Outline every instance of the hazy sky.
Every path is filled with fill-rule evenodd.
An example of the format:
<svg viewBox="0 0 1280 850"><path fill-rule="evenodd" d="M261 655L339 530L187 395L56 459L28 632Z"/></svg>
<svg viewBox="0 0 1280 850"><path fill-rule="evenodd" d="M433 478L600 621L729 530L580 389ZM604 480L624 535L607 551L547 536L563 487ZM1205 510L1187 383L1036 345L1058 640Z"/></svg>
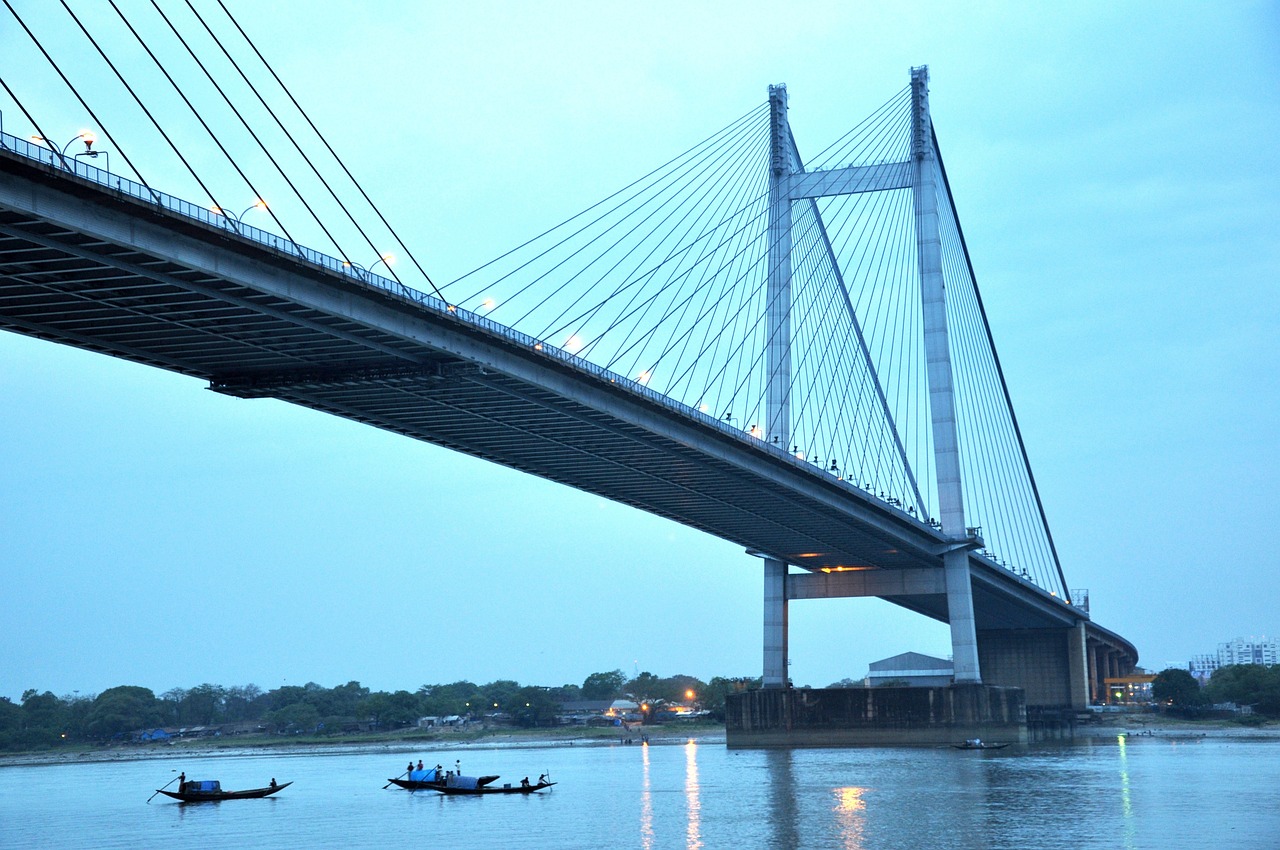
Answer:
<svg viewBox="0 0 1280 850"><path fill-rule="evenodd" d="M793 130L803 153L824 147L907 84L910 65L930 65L933 118L1011 391L1070 587L1090 589L1094 619L1135 642L1147 667L1180 664L1232 637L1280 633L1273 508L1280 468L1280 241L1275 158L1280 130L1280 7L1275 3L872 4L584 4L228 2L434 276L446 281L607 195L764 101L768 83L788 83ZM16 698L27 688L87 694L125 683L163 690L200 684L362 683L383 690L460 679L577 684L595 670L753 676L761 672L761 566L735 546L615 504L421 443L275 401L239 401L206 391L202 382L11 334L0 334L0 695ZM866 674L868 662L903 651L949 654L947 628L877 600L822 600L791 605L792 679L815 686ZM0 11L0 76L28 93L49 135L69 139L88 123L77 107L42 90L20 30ZM33 133L7 99L0 99L6 133ZM56 4L17 0L34 21L55 19Z"/></svg>

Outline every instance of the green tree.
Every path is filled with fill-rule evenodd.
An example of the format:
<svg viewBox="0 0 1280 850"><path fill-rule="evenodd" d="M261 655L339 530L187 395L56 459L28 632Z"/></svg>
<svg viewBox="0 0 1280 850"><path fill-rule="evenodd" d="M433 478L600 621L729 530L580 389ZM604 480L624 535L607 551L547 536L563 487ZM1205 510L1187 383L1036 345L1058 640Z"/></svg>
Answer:
<svg viewBox="0 0 1280 850"><path fill-rule="evenodd" d="M412 723L420 716L420 698L414 694L403 690L392 693L373 692L359 702L357 706L358 716L372 722L376 728L387 729L403 727Z"/></svg>
<svg viewBox="0 0 1280 850"><path fill-rule="evenodd" d="M1177 707L1191 707L1203 705L1206 701L1199 684L1187 670L1179 668L1169 668L1158 673L1152 683L1152 697L1157 702L1164 703Z"/></svg>
<svg viewBox="0 0 1280 850"><path fill-rule="evenodd" d="M188 690L179 706L179 723L186 725L211 725L222 721L225 689L219 685L205 683Z"/></svg>
<svg viewBox="0 0 1280 850"><path fill-rule="evenodd" d="M713 677L706 685L703 694L699 699L704 709L711 711L713 716L720 721L725 720L725 705L727 695L753 688L760 688L762 679L757 678L753 679L741 677Z"/></svg>
<svg viewBox="0 0 1280 850"><path fill-rule="evenodd" d="M510 712L517 724L524 727L547 726L554 725L559 702L552 695L550 689L534 686L529 686L520 689L514 696L513 704Z"/></svg>
<svg viewBox="0 0 1280 850"><path fill-rule="evenodd" d="M448 684L424 685L418 690L423 715L439 717L468 714L472 711L481 712L484 704L484 697L478 686L469 681L464 680Z"/></svg>
<svg viewBox="0 0 1280 850"><path fill-rule="evenodd" d="M609 672L591 673L584 681L581 687L581 700L609 700L616 699L622 692L626 677L620 669Z"/></svg>
<svg viewBox="0 0 1280 850"><path fill-rule="evenodd" d="M163 725L166 717L165 706L150 689L136 686L120 686L103 691L92 702L85 718L85 734L101 741L115 736Z"/></svg>
<svg viewBox="0 0 1280 850"><path fill-rule="evenodd" d="M497 680L481 687L484 700L483 712L501 711L508 712L516 702L516 697L521 689L520 683L510 680Z"/></svg>
<svg viewBox="0 0 1280 850"><path fill-rule="evenodd" d="M321 719L315 707L305 702L297 702L271 712L267 716L267 721L276 727L276 731L280 733L313 732Z"/></svg>
<svg viewBox="0 0 1280 850"><path fill-rule="evenodd" d="M1227 665L1214 672L1205 690L1208 700L1212 702L1233 702L1239 705L1252 706L1256 712L1270 716L1280 716L1280 667L1269 667L1251 665Z"/></svg>

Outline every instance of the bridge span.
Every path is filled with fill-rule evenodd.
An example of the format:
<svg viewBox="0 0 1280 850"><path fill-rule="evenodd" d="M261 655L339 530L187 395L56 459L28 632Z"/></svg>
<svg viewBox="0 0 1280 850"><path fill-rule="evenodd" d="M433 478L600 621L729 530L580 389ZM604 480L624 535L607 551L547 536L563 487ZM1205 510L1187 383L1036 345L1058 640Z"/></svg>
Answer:
<svg viewBox="0 0 1280 850"><path fill-rule="evenodd" d="M787 578L787 599L877 596L945 623L949 619L942 561L947 551L966 550L986 681L1026 684L1022 672L999 673L1008 640L1074 640L1096 696L1102 678L1131 669L1138 655L1132 644L1091 621L1083 611L980 554L981 539L952 540L934 525L768 443L566 351L478 315L246 226L233 229L206 210L79 163L71 171L53 162L43 149L7 135L0 150L0 328L200 378L217 392L241 398L277 398L446 447L640 508L739 544L751 552L801 569Z"/></svg>

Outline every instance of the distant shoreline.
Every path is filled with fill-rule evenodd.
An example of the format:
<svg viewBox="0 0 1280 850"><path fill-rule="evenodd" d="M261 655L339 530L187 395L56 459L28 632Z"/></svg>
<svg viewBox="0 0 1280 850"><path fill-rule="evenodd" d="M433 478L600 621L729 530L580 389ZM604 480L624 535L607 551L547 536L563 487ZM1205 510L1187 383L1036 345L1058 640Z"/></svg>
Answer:
<svg viewBox="0 0 1280 850"><path fill-rule="evenodd" d="M490 730L484 733L444 733L420 737L404 736L373 740L350 741L319 739L291 741L277 737L254 737L246 739L206 738L154 745L67 748L63 750L0 754L0 767L45 766L62 764L115 762L158 759L237 757L260 754L274 755L388 753L424 753L442 751L524 748L619 746L625 738L638 745L646 735L651 745L675 745L695 741L709 744L724 743L724 727L700 725L685 729L662 726L646 729L592 730L594 734L586 734L580 729L512 729Z"/></svg>
<svg viewBox="0 0 1280 850"><path fill-rule="evenodd" d="M511 748L540 748L620 746L625 738L638 745L646 735L651 745L680 745L692 741L712 745L725 743L724 727L701 725L685 729L662 726L630 730L530 729L504 729L473 733L445 732L419 736L389 736L382 740L347 741L322 739L291 741L268 737L244 739L206 738L161 745L68 748L64 750L0 754L0 768L149 760L234 757L251 755L344 754L381 753L401 755ZM1131 739L1192 741L1209 739L1280 740L1280 724L1272 722L1256 728L1218 721L1187 721L1151 715L1110 716L1077 726L1074 741L1100 741L1121 738Z"/></svg>

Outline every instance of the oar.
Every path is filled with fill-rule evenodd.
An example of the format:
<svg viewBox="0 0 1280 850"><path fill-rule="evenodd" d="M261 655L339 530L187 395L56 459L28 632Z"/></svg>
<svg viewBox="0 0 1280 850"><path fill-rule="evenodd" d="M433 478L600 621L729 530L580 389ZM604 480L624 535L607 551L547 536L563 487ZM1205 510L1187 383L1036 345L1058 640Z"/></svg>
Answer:
<svg viewBox="0 0 1280 850"><path fill-rule="evenodd" d="M149 804L152 799L163 790L163 788L158 790L150 796L146 802ZM166 788L179 778L175 777L168 783L163 787Z"/></svg>
<svg viewBox="0 0 1280 850"><path fill-rule="evenodd" d="M388 782L383 788L384 791L394 783ZM403 777L408 776L408 771L400 776L395 778L399 779Z"/></svg>

